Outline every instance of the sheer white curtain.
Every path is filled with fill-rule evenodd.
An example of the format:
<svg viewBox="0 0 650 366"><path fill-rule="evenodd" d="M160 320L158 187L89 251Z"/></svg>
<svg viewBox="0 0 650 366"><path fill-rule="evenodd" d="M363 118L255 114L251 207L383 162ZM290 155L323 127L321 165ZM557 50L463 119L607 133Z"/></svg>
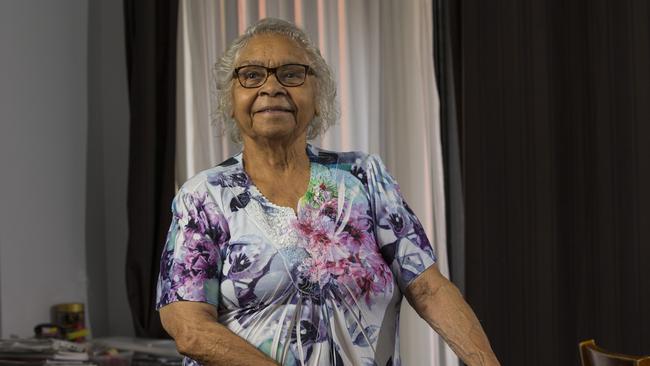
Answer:
<svg viewBox="0 0 650 366"><path fill-rule="evenodd" d="M439 125L439 107L433 66L433 17L431 0L398 1L381 0L181 0L178 47L177 182L181 183L199 171L215 165L241 149L220 133L220 126L212 124L213 103L212 67L229 43L250 24L263 17L276 17L292 21L304 29L317 44L337 77L341 116L341 121L313 144L324 148L339 151L360 150L379 154L398 181L407 200L423 223L439 258L438 264L443 274L448 275L445 226L443 174ZM429 365L448 366L457 365L458 361L453 353L415 312L403 301L401 324L402 361L404 365Z"/></svg>

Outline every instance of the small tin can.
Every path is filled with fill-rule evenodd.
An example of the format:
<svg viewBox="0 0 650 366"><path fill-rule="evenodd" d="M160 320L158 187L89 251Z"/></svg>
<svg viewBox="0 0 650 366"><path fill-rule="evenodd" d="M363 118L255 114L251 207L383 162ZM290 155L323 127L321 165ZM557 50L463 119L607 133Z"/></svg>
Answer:
<svg viewBox="0 0 650 366"><path fill-rule="evenodd" d="M35 338L40 339L51 339L49 338L58 339L63 339L63 333L61 328L59 325L47 323L41 323L34 327Z"/></svg>
<svg viewBox="0 0 650 366"><path fill-rule="evenodd" d="M78 342L85 342L88 331L85 326L84 304L80 303L66 303L64 304L57 304L52 307L52 323L59 325L62 329L67 340Z"/></svg>

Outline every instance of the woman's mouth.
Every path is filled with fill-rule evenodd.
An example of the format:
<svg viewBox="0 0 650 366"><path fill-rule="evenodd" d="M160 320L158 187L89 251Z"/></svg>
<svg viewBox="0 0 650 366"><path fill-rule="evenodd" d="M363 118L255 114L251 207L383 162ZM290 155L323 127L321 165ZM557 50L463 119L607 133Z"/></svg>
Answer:
<svg viewBox="0 0 650 366"><path fill-rule="evenodd" d="M267 108L263 108L255 112L256 113L274 114L289 113L294 113L292 112L294 111L289 108L281 107L269 107Z"/></svg>

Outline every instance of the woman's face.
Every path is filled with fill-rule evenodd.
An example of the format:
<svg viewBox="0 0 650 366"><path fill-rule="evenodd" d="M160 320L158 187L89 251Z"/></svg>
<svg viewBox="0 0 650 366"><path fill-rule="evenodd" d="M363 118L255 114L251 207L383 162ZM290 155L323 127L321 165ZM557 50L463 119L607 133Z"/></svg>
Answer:
<svg viewBox="0 0 650 366"><path fill-rule="evenodd" d="M237 79L233 80L232 96L233 100L233 117L236 121L244 139L249 138L255 140L284 140L294 141L300 138L305 139L308 125L316 114L315 99L315 83L314 76L308 74L303 85L292 87L287 87L280 84L274 74L269 74L268 78L264 84L255 88L243 88ZM291 39L281 35L271 34L263 34L251 38L246 46L240 51L235 64L235 68L246 65L260 65L272 68L287 64L309 64L307 52Z"/></svg>

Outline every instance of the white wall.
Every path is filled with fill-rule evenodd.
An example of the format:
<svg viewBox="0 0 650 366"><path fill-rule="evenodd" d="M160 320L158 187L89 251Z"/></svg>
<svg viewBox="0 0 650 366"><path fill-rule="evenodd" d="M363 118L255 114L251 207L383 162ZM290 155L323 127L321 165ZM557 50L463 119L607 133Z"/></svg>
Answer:
<svg viewBox="0 0 650 366"><path fill-rule="evenodd" d="M4 337L14 334L25 336L32 335L35 323L49 321L49 305L61 302L86 302L85 227L86 189L87 75L87 2L83 0L40 1L36 0L2 0L0 4L0 170L2 175L0 181L0 335Z"/></svg>
<svg viewBox="0 0 650 366"><path fill-rule="evenodd" d="M127 303L124 273L127 236L126 209L126 192L128 161L128 108L122 1L106 0L60 0L56 1L22 0L1 0L0 6L0 203L0 336L30 336L36 323L49 321L49 305L61 302L84 302L94 336L133 335L130 310Z"/></svg>

